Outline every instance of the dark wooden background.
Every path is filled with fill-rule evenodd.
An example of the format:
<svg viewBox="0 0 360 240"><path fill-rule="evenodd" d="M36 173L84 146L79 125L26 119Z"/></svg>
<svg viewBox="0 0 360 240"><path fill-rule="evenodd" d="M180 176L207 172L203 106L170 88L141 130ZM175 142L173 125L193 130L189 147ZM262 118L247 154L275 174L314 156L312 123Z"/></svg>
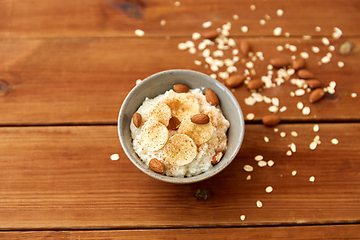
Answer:
<svg viewBox="0 0 360 240"><path fill-rule="evenodd" d="M0 239L181 239L185 238L230 239L282 238L287 239L357 239L360 235L360 106L360 97L351 97L352 92L360 95L359 67L360 63L360 1L320 0L295 0L291 1L269 0L180 1L180 7L170 0L117 0L39 1L0 0ZM326 94L324 99L314 104L309 103L307 95L292 98L289 93L297 88L288 82L281 86L263 91L263 95L280 98L280 106L287 106L287 111L278 114L282 120L277 132L261 124L261 118L269 113L265 102L248 107L243 100L251 94L244 86L232 91L241 105L244 115L255 113L255 120L247 121L244 143L238 155L228 168L213 178L196 184L176 185L160 182L144 175L126 157L118 140L116 122L121 103L138 80L167 69L190 69L210 74L210 70L194 64L194 60L202 60L199 51L193 55L178 49L178 44L190 40L193 32L206 33L201 24L206 21L212 21L214 29L228 22L233 24L229 35L238 43L244 39L250 42L254 52L263 51L264 60L255 62L256 78L265 75L270 58L278 56L289 57L304 52L310 53L305 66L326 86L332 81L337 82L335 94ZM330 51L321 42L321 37L327 37L335 48L330 63L318 65L319 60ZM258 167L254 157L259 154L276 163L271 167ZM300 101L311 108L311 114L305 117L295 106ZM340 55L339 48L347 40L355 47L346 55ZM286 50L278 52L276 46L288 44L297 45L296 53ZM316 134L320 136L321 144L313 151L308 148ZM275 37L272 32L278 26L291 35ZM339 40L331 38L335 26L344 32ZM293 141L297 146L297 152L289 157L286 152ZM245 164L254 165L254 172L248 173L242 169ZM145 30L144 38L134 35L135 28ZM267 14L272 18L263 25L258 22ZM119 161L110 161L110 154L119 153ZM311 52L311 46L319 46L320 54ZM205 201L195 194L200 191L208 197ZM283 17L276 16L277 9L284 9ZM266 186L273 186L273 193L265 193ZM236 66L242 72L245 65L239 61ZM318 123L321 130L316 133L311 129ZM258 200L263 201L262 209L255 206ZM330 144L333 138L340 140L338 145ZM241 26L247 26L249 31L245 33L241 31ZM312 35L311 40L304 40L302 35ZM344 62L344 68L337 67L338 61ZM290 131L296 131L299 137L292 137ZM264 136L270 137L268 144L263 140ZM286 132L286 137L280 137L279 132ZM166 24L161 27L160 20L166 20ZM315 176L315 182L308 181L311 176ZM317 26L322 27L320 32L314 31ZM247 216L243 222L240 218L241 214ZM295 169L298 175L291 176ZM255 4L255 11L249 8ZM239 19L232 19L235 13ZM250 174L251 180L245 179Z"/></svg>

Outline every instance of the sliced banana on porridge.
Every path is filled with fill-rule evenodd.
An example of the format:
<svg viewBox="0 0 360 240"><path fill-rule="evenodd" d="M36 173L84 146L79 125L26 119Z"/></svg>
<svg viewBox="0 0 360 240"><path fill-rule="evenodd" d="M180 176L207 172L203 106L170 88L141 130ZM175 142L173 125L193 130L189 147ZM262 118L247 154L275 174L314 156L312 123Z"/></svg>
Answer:
<svg viewBox="0 0 360 240"><path fill-rule="evenodd" d="M192 138L196 145L200 145L210 140L213 134L213 127L211 122L209 122L205 124L197 124L192 122L191 119L192 115L188 115L188 116L184 118L180 125L179 129L179 133L188 135L191 139Z"/></svg>
<svg viewBox="0 0 360 240"><path fill-rule="evenodd" d="M153 151L157 151L164 147L169 137L169 133L167 127L163 124L157 121L151 120L147 120L144 124L141 130L141 138L145 146L146 146L148 150Z"/></svg>
<svg viewBox="0 0 360 240"><path fill-rule="evenodd" d="M191 114L194 114L199 113L200 109L199 103L197 98L195 98L192 94L188 93L176 93L172 92L163 102L170 107L172 115L179 119L181 121L187 116Z"/></svg>
<svg viewBox="0 0 360 240"><path fill-rule="evenodd" d="M164 103L159 103L150 111L149 116L149 120L152 119L150 120L158 121L166 126L168 126L170 118L172 117L171 110L169 106Z"/></svg>
<svg viewBox="0 0 360 240"><path fill-rule="evenodd" d="M165 156L165 160L169 163L176 166L182 166L190 163L193 161L197 154L197 147L192 139L188 136L184 134L176 134L171 137L167 143L164 148Z"/></svg>

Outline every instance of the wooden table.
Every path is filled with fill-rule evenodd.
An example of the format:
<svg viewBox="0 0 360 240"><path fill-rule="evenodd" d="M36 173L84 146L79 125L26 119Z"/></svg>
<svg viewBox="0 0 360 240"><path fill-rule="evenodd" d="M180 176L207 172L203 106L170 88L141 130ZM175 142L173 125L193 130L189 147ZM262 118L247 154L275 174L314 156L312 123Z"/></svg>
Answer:
<svg viewBox="0 0 360 240"><path fill-rule="evenodd" d="M36 1L2 0L0 6L0 226L0 239L238 239L355 239L360 237L360 95L360 67L360 1L324 0L250 0L239 1L227 0L168 1L162 0L90 0ZM230 38L235 40L237 46L225 51L225 57L230 57L243 39L249 42L256 59L238 53L237 74L243 74L247 65L252 79L267 75L269 60L274 57L305 57L306 66L325 87L336 83L335 94L326 93L324 98L316 103L309 103L309 93L292 97L291 93L298 89L289 79L279 86L264 90L260 93L270 98L278 97L283 112L276 113L283 121L275 129L263 126L260 119L269 113L269 104L261 101L250 107L243 100L251 95L245 85L232 90L241 105L244 115L254 113L255 119L246 121L245 137L241 150L229 167L211 179L191 185L175 185L161 182L144 175L126 157L119 143L117 132L117 117L122 102L137 80L166 69L190 69L210 74L215 73L205 66L201 51L196 48L201 40L191 40L194 32L204 33L231 22ZM178 48L178 43L195 42L196 54ZM261 154L266 161L273 160L274 166L259 167L254 158ZM297 107L298 101L311 108L310 115L304 115ZM313 151L308 147L318 134L322 143ZM349 43L354 45L346 54L339 54L340 47ZM332 38L335 26L343 32L340 38ZM292 142L297 146L291 157L286 154ZM141 38L135 35L135 29L142 29L146 34ZM277 26L282 28L281 36L274 36L273 31ZM116 153L121 157L118 161L110 161L110 156ZM211 20L212 26L205 30L201 24ZM251 173L242 168L247 164L255 167ZM323 36L331 42L329 46L322 44ZM270 194L264 191L269 185L274 189ZM312 131L315 123L321 128L318 132ZM312 46L320 48L318 53L313 53ZM283 16L278 16L277 9L283 9ZM254 70L245 63L253 61ZM334 138L340 142L336 145L330 143ZM256 201L261 201L263 205L260 209ZM202 65L195 65L195 60L201 61Z"/></svg>

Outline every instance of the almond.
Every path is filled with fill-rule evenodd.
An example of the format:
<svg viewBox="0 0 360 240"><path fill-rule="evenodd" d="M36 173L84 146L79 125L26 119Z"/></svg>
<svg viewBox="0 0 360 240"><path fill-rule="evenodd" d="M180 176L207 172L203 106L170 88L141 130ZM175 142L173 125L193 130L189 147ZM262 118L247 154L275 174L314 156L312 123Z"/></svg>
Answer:
<svg viewBox="0 0 360 240"><path fill-rule="evenodd" d="M178 93L185 93L189 91L190 89L189 87L183 84L176 84L173 86L173 90Z"/></svg>
<svg viewBox="0 0 360 240"><path fill-rule="evenodd" d="M205 94L206 100L210 105L215 106L219 105L219 100L215 92L212 90L208 88L207 90L206 88Z"/></svg>
<svg viewBox="0 0 360 240"><path fill-rule="evenodd" d="M305 67L305 60L302 58L301 58L294 60L292 63L292 68L296 70L297 70L301 69Z"/></svg>
<svg viewBox="0 0 360 240"><path fill-rule="evenodd" d="M135 127L139 128L141 126L142 122L142 118L141 114L136 112L136 113L133 114L133 123L135 126Z"/></svg>
<svg viewBox="0 0 360 240"><path fill-rule="evenodd" d="M262 118L262 121L264 125L270 127L275 126L280 123L281 120L279 119L281 118L276 115L267 115Z"/></svg>
<svg viewBox="0 0 360 240"><path fill-rule="evenodd" d="M181 123L179 119L173 116L169 121L168 128L170 130L177 130L179 128L180 124Z"/></svg>
<svg viewBox="0 0 360 240"><path fill-rule="evenodd" d="M263 86L264 85L264 81L263 83L260 79L253 79L252 81L251 79L247 85L248 89L253 90L257 89Z"/></svg>
<svg viewBox="0 0 360 240"><path fill-rule="evenodd" d="M243 75L232 75L234 76L230 76L228 79L227 78L225 82L226 86L231 87L229 88L234 88L238 87L244 82L245 78Z"/></svg>
<svg viewBox="0 0 360 240"><path fill-rule="evenodd" d="M240 42L240 49L241 53L247 57L250 51L251 51L251 47L249 42L245 40L244 40Z"/></svg>
<svg viewBox="0 0 360 240"><path fill-rule="evenodd" d="M196 124L205 124L209 123L210 119L208 115L201 113L200 114L196 114L191 117L191 122L195 123Z"/></svg>
<svg viewBox="0 0 360 240"><path fill-rule="evenodd" d="M279 68L287 66L291 63L290 62L288 59L281 57L277 57L270 59L270 61L269 61L272 66L276 68Z"/></svg>
<svg viewBox="0 0 360 240"><path fill-rule="evenodd" d="M299 78L304 79L311 79L315 77L313 73L308 70L304 69L300 69L297 73Z"/></svg>
<svg viewBox="0 0 360 240"><path fill-rule="evenodd" d="M162 162L155 158L154 158L149 161L149 168L154 171L159 173L163 173L165 169L164 164Z"/></svg>
<svg viewBox="0 0 360 240"><path fill-rule="evenodd" d="M312 103L316 102L323 98L325 94L324 90L322 88L318 88L314 90L310 93L309 97L309 101Z"/></svg>
<svg viewBox="0 0 360 240"><path fill-rule="evenodd" d="M213 30L211 31L205 32L203 35L204 38L207 39L213 40L219 36L219 32L217 30Z"/></svg>
<svg viewBox="0 0 360 240"><path fill-rule="evenodd" d="M309 79L305 81L305 84L309 87L313 89L321 87L321 82L319 80L315 79Z"/></svg>
<svg viewBox="0 0 360 240"><path fill-rule="evenodd" d="M216 153L215 154L212 159L212 162L210 162L214 165L220 162L220 161L224 154L224 151L220 151Z"/></svg>

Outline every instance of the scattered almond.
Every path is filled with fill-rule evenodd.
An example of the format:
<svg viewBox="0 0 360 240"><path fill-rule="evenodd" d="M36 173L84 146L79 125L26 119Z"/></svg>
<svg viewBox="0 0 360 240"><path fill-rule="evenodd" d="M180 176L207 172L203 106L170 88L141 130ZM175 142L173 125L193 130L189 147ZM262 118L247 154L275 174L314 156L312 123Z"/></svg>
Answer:
<svg viewBox="0 0 360 240"><path fill-rule="evenodd" d="M155 158L154 158L149 161L149 168L154 171L159 173L163 173L165 169L164 164L162 162Z"/></svg>
<svg viewBox="0 0 360 240"><path fill-rule="evenodd" d="M223 151L220 151L216 153L215 154L212 159L212 164L214 165L218 163L221 159L222 158L224 153Z"/></svg>
<svg viewBox="0 0 360 240"><path fill-rule="evenodd" d="M205 94L206 100L210 105L215 106L219 105L219 100L215 92L212 90L208 88L207 90L206 88Z"/></svg>
<svg viewBox="0 0 360 240"><path fill-rule="evenodd" d="M298 77L302 79L313 79L315 77L313 73L308 70L304 69L300 69L297 74L298 74Z"/></svg>
<svg viewBox="0 0 360 240"><path fill-rule="evenodd" d="M314 90L310 93L309 100L312 104L313 103L318 101L324 97L325 93L323 89L322 88L318 88Z"/></svg>
<svg viewBox="0 0 360 240"><path fill-rule="evenodd" d="M270 127L275 126L280 123L281 120L279 116L275 115L267 115L262 118L263 125L264 124L266 126Z"/></svg>
<svg viewBox="0 0 360 240"><path fill-rule="evenodd" d="M299 58L295 60L292 62L292 68L296 70L298 70L304 68L305 64L305 60L303 58Z"/></svg>
<svg viewBox="0 0 360 240"><path fill-rule="evenodd" d="M264 81L263 83L260 79L253 79L252 81L251 79L247 85L248 89L253 90L257 89L263 86L264 85Z"/></svg>
<svg viewBox="0 0 360 240"><path fill-rule="evenodd" d="M248 55L251 50L251 46L249 42L245 40L244 40L240 42L240 49L241 53L247 57Z"/></svg>
<svg viewBox="0 0 360 240"><path fill-rule="evenodd" d="M270 59L269 63L273 66L273 67L278 68L284 67L290 64L290 61L288 59L281 57L277 57Z"/></svg>
<svg viewBox="0 0 360 240"><path fill-rule="evenodd" d="M168 129L171 130L177 130L179 128L180 124L181 123L179 119L174 116L169 120Z"/></svg>
<svg viewBox="0 0 360 240"><path fill-rule="evenodd" d="M320 81L316 79L309 79L305 81L305 84L309 87L313 89L321 87L321 81Z"/></svg>
<svg viewBox="0 0 360 240"><path fill-rule="evenodd" d="M228 79L227 78L225 82L226 86L233 88L239 87L244 81L245 79L246 78L242 75L232 75L234 76L230 76Z"/></svg>
<svg viewBox="0 0 360 240"><path fill-rule="evenodd" d="M135 127L139 128L141 126L142 122L142 118L141 114L136 112L136 113L133 114L133 123L135 126Z"/></svg>
<svg viewBox="0 0 360 240"><path fill-rule="evenodd" d="M185 93L189 91L190 89L189 87L183 84L176 84L173 86L173 90L178 93Z"/></svg>
<svg viewBox="0 0 360 240"><path fill-rule="evenodd" d="M191 117L191 122L195 123L196 124L205 124L209 123L210 119L209 116L203 113L199 113L201 114L196 114Z"/></svg>
<svg viewBox="0 0 360 240"><path fill-rule="evenodd" d="M213 30L211 31L205 32L203 35L204 38L207 39L213 40L219 36L219 32L217 30Z"/></svg>

